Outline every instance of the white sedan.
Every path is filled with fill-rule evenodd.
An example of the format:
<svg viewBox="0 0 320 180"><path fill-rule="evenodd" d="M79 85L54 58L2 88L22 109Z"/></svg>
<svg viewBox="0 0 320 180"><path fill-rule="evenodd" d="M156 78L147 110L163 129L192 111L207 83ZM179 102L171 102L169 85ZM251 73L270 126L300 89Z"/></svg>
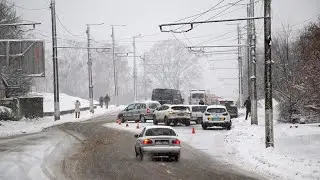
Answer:
<svg viewBox="0 0 320 180"><path fill-rule="evenodd" d="M173 128L168 126L150 126L143 128L143 129L140 134L136 134L135 136L137 139L135 145L135 151L136 157L140 156L140 160L143 160L144 155L148 155L154 157L163 157L174 158L176 162L177 161L179 160L180 156L181 143L179 139L178 140L177 135Z"/></svg>
<svg viewBox="0 0 320 180"><path fill-rule="evenodd" d="M221 105L211 105L213 106L208 106L203 116L202 128L205 130L206 129L209 127L215 126L219 126L224 127L228 130L232 129L231 128L232 123L231 120L230 115L227 110L225 106Z"/></svg>

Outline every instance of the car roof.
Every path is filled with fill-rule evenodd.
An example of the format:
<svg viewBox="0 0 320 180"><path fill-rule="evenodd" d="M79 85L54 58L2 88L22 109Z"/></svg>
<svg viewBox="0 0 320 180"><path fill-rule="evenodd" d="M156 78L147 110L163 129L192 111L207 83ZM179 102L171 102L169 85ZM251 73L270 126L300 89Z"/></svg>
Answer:
<svg viewBox="0 0 320 180"><path fill-rule="evenodd" d="M188 107L190 105L180 104L162 104L170 107L177 106L183 106Z"/></svg>
<svg viewBox="0 0 320 180"><path fill-rule="evenodd" d="M209 106L207 105L189 105L190 107L199 106Z"/></svg>
<svg viewBox="0 0 320 180"><path fill-rule="evenodd" d="M208 109L211 108L225 108L226 110L226 106L222 105L211 105L207 107Z"/></svg>
<svg viewBox="0 0 320 180"><path fill-rule="evenodd" d="M148 104L152 103L156 103L161 104L157 101L146 100L144 101L137 101L133 103L150 103Z"/></svg>
<svg viewBox="0 0 320 180"><path fill-rule="evenodd" d="M172 127L163 125L153 125L151 126L146 126L146 130L149 129L163 128L170 129L174 130Z"/></svg>

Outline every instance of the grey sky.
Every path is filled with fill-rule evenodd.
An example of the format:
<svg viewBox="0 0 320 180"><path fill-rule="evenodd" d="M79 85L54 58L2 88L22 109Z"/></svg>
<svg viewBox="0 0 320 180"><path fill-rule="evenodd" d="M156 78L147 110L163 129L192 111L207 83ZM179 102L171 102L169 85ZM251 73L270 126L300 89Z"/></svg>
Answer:
<svg viewBox="0 0 320 180"><path fill-rule="evenodd" d="M72 36L57 22L59 38L85 40L85 23L105 23L105 25L98 27L92 27L92 36L96 41L106 40L110 41L111 29L110 24L126 24L126 27L116 27L115 32L118 43L131 47L131 37L140 33L147 35L157 33L158 34L137 39L137 49L139 54L141 54L149 49L153 45L154 41L162 40L175 37L168 33L160 33L158 25L162 23L168 23L192 15L202 12L212 7L222 0L203 0L199 1L181 0L163 0L159 1L151 0L119 0L115 1L101 0L56 0L57 15L69 31L76 35L82 34L79 36ZM272 0L272 11L273 15L272 22L273 33L280 33L282 26L293 25L292 29L295 33L311 20L315 20L320 13L320 0ZM230 31L235 30L228 36L224 36L218 41L212 41L206 45L236 44L236 25L218 23L202 25L185 34L176 34L177 38L187 45L195 45L202 42ZM198 81L209 84L198 88L207 88L219 95L227 97L236 97L237 93L237 80L228 80L231 82L225 82L219 81L220 77L237 77L237 70L213 70L206 67L205 77ZM36 28L35 32L39 38L45 38L48 44L50 42L51 24L49 10L28 10L17 8L18 12L25 20L41 22L43 24ZM27 8L43 8L49 6L49 0L14 0L14 4ZM215 19L220 19L242 17L246 17L246 10L245 6L235 6L224 13ZM213 67L237 67L236 61L214 63ZM258 39L263 34L263 20L256 21ZM256 16L263 16L262 1L256 2ZM197 20L205 20L213 16L217 13L224 9L219 9L208 13ZM236 58L236 54L213 56L207 59ZM230 2L235 2L238 0L225 0L220 6L224 5ZM204 59L203 65L207 67L211 66ZM238 4L245 4L250 0L243 0ZM58 42L63 45L63 39ZM246 24L242 21L241 26ZM244 34L246 29L242 29ZM191 41L189 42L186 37Z"/></svg>

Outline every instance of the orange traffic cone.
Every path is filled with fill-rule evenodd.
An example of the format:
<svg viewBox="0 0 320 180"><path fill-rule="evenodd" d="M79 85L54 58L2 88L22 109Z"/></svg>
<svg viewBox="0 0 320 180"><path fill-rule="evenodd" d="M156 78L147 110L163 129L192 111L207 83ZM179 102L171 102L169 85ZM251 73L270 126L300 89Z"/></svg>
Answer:
<svg viewBox="0 0 320 180"><path fill-rule="evenodd" d="M139 129L139 123L138 121L136 128Z"/></svg>
<svg viewBox="0 0 320 180"><path fill-rule="evenodd" d="M129 127L128 122L127 120L126 123L126 127Z"/></svg>
<svg viewBox="0 0 320 180"><path fill-rule="evenodd" d="M195 128L193 126L192 130L192 134L195 134Z"/></svg>

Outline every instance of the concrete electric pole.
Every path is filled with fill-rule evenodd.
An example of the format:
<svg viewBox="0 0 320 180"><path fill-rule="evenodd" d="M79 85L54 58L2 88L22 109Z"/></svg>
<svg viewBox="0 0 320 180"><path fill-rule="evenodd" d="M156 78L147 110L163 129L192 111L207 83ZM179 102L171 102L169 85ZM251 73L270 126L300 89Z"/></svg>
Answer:
<svg viewBox="0 0 320 180"><path fill-rule="evenodd" d="M118 107L118 91L117 76L116 67L115 52L115 41L114 30L114 26L112 26L112 50L113 66L114 82L114 93L116 100L116 104Z"/></svg>
<svg viewBox="0 0 320 180"><path fill-rule="evenodd" d="M53 60L53 72L54 86L53 84L54 90L54 116L55 120L60 120L60 116L59 99L59 83L58 68L57 49L57 40L56 25L56 21L55 4L55 0L51 0L51 11L52 29L52 38Z"/></svg>
<svg viewBox="0 0 320 180"><path fill-rule="evenodd" d="M136 38L141 36L141 34L137 35L139 36L133 36L133 52L134 56L133 54L134 58L133 56L134 60L133 75L133 76L134 96L134 101L138 100L137 99L137 74L136 59L136 47L135 40Z"/></svg>
<svg viewBox="0 0 320 180"><path fill-rule="evenodd" d="M243 90L242 83L242 55L241 48L243 48L239 45L241 45L241 32L239 24L237 25L238 41L238 46L239 44L238 51L238 66L239 70L238 74L239 86L239 103L238 107L240 108L241 107L243 102L242 101L243 96L242 93L242 88Z"/></svg>
<svg viewBox="0 0 320 180"><path fill-rule="evenodd" d="M91 25L87 24L87 32L86 30L87 36L87 46L88 50L87 48L88 54L88 63L87 61L88 67L88 73L89 77L88 75L89 83L89 94L90 108L90 112L93 113L94 113L93 102L93 86L92 79L93 81L92 74L92 61L91 57L90 42L90 26Z"/></svg>
<svg viewBox="0 0 320 180"><path fill-rule="evenodd" d="M249 95L250 98L252 93L251 90L251 82L250 78L251 70L251 49L250 51L251 43L251 27L250 29L251 21L249 20L247 20L247 86L248 90L247 88L248 96L247 94L246 99ZM250 4L247 4L247 16L248 18L251 17L250 8Z"/></svg>
<svg viewBox="0 0 320 180"><path fill-rule="evenodd" d="M250 78L252 82L251 87L252 85L252 89L251 108L251 124L253 124L258 125L257 106L257 93L256 74L256 38L255 25L255 21L256 20L252 19L250 29L251 27L251 47L250 45L251 53L252 75ZM250 0L251 17L254 17L254 0Z"/></svg>
<svg viewBox="0 0 320 180"><path fill-rule="evenodd" d="M264 3L264 35L265 57L265 73L264 77L265 83L265 132L266 148L270 147L274 147L273 125L273 113L272 92L272 69L271 48L271 0L265 0Z"/></svg>

